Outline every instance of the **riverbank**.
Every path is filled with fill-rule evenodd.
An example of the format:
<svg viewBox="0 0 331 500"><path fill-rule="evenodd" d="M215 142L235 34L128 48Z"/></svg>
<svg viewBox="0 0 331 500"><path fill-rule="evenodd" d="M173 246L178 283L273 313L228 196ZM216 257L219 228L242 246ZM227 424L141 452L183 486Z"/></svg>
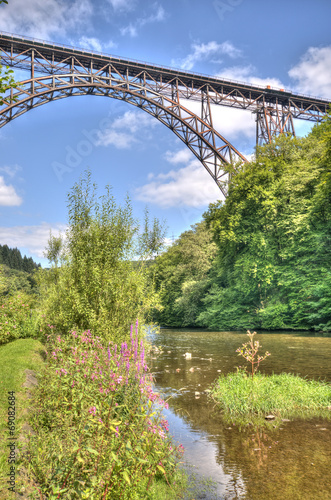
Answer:
<svg viewBox="0 0 331 500"><path fill-rule="evenodd" d="M30 403L28 396L29 389L22 387L26 380L26 370L30 370L38 374L41 370L44 364L43 357L44 348L41 342L37 340L28 338L30 339L18 339L0 347L0 364L1 368L0 381L0 433L1 437L0 444L0 475L1 481L0 500L8 500L10 494L7 489L10 469L10 464L8 464L9 454L9 449L7 445L11 437L17 440L22 433L22 428L27 422ZM19 474L20 464L18 460L18 453L14 453L17 460L13 465L15 466L15 479L17 481L17 490L24 486L21 482ZM10 401L16 403L11 406L13 413L11 422L14 426L14 430L10 431L7 424L9 408L8 401L9 396L15 397ZM22 444L18 443L16 452ZM9 432L13 432L12 436Z"/></svg>
<svg viewBox="0 0 331 500"><path fill-rule="evenodd" d="M15 422L15 433L19 434L27 422L32 424L34 435L30 437L25 455L18 454L14 463L16 475L15 489L18 494L26 488L17 472L23 467L33 481L38 497L45 498L55 494L61 494L61 498L101 498L97 487L103 488L103 498L110 498L108 488L111 483L111 498L142 498L140 491L144 491L144 498L173 500L180 497L187 483L187 475L177 469L176 464L181 453L172 443L167 433L167 424L156 407L156 401L161 405L166 404L150 388L144 362L144 346L134 341L130 347L126 345L105 348L87 332L79 338L83 350L59 336L47 345L47 366L42 360L39 353L43 345L31 339L18 340L0 348L0 355L10 367L7 377L0 383L4 388L2 396L10 389L16 394L16 413L20 415ZM39 383L32 392L33 398L23 404L24 396L21 386L26 368L37 370ZM4 486L10 470L7 461L6 450L2 449L1 475ZM4 423L8 404L4 396L0 403ZM10 498L7 486L1 490L1 500ZM112 385L108 394L105 384L105 377ZM28 406L33 407L33 414L27 415ZM3 425L1 431L3 436L8 429ZM15 443L15 452L22 446ZM96 367L96 355L100 362ZM132 371L136 371L139 377L135 377ZM121 494L115 492L120 488ZM38 353L39 359L34 359Z"/></svg>

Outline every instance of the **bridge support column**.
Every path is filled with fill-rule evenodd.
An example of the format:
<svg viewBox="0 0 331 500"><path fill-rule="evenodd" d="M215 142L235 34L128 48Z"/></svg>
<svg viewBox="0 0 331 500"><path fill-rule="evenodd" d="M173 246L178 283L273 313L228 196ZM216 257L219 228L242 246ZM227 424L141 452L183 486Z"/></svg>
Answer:
<svg viewBox="0 0 331 500"><path fill-rule="evenodd" d="M256 112L256 145L259 146L269 143L276 137L285 133L290 134L295 137L295 133L292 114L289 110L282 107L266 106L266 105L259 108Z"/></svg>

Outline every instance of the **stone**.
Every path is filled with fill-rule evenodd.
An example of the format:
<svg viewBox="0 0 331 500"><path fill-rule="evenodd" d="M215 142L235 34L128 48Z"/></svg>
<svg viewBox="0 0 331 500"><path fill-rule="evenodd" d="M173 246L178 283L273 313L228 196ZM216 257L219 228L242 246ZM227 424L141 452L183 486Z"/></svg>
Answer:
<svg viewBox="0 0 331 500"><path fill-rule="evenodd" d="M38 385L38 381L36 377L35 376L35 372L31 370L27 369L25 371L26 376L26 380L23 384L23 387L30 388L35 386Z"/></svg>
<svg viewBox="0 0 331 500"><path fill-rule="evenodd" d="M275 416L271 414L268 415L264 417L266 418L264 419L269 420L274 420L275 418Z"/></svg>

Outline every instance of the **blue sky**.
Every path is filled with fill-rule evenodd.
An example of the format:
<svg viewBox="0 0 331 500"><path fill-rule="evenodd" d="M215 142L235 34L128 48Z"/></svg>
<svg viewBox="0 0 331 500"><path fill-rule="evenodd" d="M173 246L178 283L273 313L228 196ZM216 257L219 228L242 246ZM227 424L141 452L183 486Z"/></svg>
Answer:
<svg viewBox="0 0 331 500"><path fill-rule="evenodd" d="M143 111L127 103L108 98L86 96L65 99L42 106L27 113L0 128L0 243L15 247L44 265L43 252L51 229L54 234L66 228L67 218L66 198L68 192L88 166L101 194L105 185L110 184L117 202L122 203L127 193L131 198L135 216L142 219L144 209L147 204L151 215L166 220L169 238L175 237L198 221L210 203L220 198L221 194L213 180L182 142L167 128ZM156 1L126 0L9 0L9 4L0 4L0 30L102 52L123 57L251 83L289 89L302 93L331 99L331 37L330 32L331 2L327 0L277 0L217 0L213 1L181 0ZM255 121L249 112L219 107L213 110L214 127L246 156L253 153L255 142ZM296 127L297 135L305 135L311 125L306 122L297 122ZM16 77L23 80L26 76L21 70Z"/></svg>

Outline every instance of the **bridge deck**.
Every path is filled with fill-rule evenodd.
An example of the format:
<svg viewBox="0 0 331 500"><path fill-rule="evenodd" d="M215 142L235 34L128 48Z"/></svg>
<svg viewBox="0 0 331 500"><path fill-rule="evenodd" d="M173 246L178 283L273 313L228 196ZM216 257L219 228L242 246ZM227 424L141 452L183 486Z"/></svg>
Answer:
<svg viewBox="0 0 331 500"><path fill-rule="evenodd" d="M112 56L32 39L2 32L0 36L0 59L11 66L26 69L31 69L31 59L28 53L35 49L44 60L50 62L46 66L35 61L35 71L48 74L64 72L68 73L69 62L72 57L82 66L88 69L93 65L93 72L101 70L108 64L114 64L119 72L123 73L129 78L141 77L144 73L157 82L165 84L171 84L176 80L179 86L183 86L191 89L193 94L196 90L200 91L208 87L209 91L224 96L240 97L243 101L247 100L247 106L241 106L247 108L261 104L292 106L301 110L299 118L318 121L327 111L331 101L322 98L312 97L272 88L267 88L194 73ZM316 111L305 116L305 110L312 110L312 108ZM58 63L63 63L63 67L59 68Z"/></svg>

